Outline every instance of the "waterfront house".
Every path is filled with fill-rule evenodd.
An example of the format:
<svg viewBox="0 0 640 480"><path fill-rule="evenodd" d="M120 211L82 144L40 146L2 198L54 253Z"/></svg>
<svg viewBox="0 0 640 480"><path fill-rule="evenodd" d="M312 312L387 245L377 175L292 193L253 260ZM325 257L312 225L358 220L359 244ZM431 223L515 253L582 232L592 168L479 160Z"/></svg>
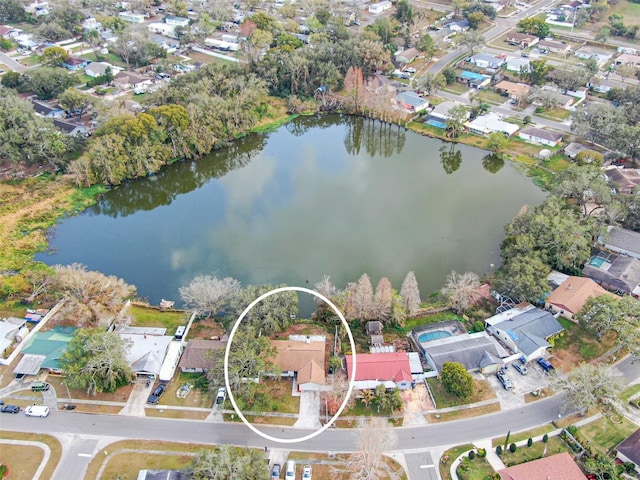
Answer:
<svg viewBox="0 0 640 480"><path fill-rule="evenodd" d="M560 133L528 126L518 132L518 136L529 143L540 144L552 147L555 147L562 139L563 135Z"/></svg>
<svg viewBox="0 0 640 480"><path fill-rule="evenodd" d="M412 370L407 352L385 352L381 353L358 354L357 359L355 379L355 388L360 390L369 389L375 389L378 385L382 384L388 389L398 388L402 390L410 389L413 381ZM346 355L347 376L351 380L353 369L353 355Z"/></svg>
<svg viewBox="0 0 640 480"><path fill-rule="evenodd" d="M545 308L553 313L557 313L561 316L573 320L574 315L580 312L589 298L596 298L603 295L613 295L591 279L583 277L571 276L554 290L550 293L545 302Z"/></svg>

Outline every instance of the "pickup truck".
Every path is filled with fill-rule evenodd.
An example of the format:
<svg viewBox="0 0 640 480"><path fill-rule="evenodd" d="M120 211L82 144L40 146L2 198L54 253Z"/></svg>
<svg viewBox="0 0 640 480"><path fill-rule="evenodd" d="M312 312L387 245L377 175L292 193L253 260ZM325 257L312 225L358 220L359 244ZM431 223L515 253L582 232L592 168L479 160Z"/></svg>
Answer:
<svg viewBox="0 0 640 480"><path fill-rule="evenodd" d="M544 371L547 372L554 370L554 368L552 364L544 358L540 357L541 358L538 358L537 362Z"/></svg>

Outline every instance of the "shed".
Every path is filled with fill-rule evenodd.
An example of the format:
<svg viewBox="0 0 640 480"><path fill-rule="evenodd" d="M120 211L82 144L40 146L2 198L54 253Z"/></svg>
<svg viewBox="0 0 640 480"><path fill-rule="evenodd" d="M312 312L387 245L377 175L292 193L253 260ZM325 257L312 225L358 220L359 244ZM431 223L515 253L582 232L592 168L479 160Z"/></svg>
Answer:
<svg viewBox="0 0 640 480"><path fill-rule="evenodd" d="M365 331L367 335L380 335L383 329L383 325L382 322L378 321L370 321L365 324Z"/></svg>

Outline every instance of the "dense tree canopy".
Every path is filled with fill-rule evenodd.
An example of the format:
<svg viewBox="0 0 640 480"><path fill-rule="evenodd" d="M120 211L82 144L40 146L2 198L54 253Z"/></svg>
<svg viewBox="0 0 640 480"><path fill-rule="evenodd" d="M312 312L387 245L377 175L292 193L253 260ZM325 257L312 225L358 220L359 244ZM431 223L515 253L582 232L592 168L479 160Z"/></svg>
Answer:
<svg viewBox="0 0 640 480"><path fill-rule="evenodd" d="M247 324L263 335L269 335L284 330L296 319L298 312L298 296L296 291L283 291L268 296L259 302L251 309L247 313L242 322ZM230 319L235 321L244 310L255 300L264 294L270 291L286 285L249 285L235 294L231 300L232 315Z"/></svg>
<svg viewBox="0 0 640 480"><path fill-rule="evenodd" d="M199 480L262 480L269 476L268 463L264 463L264 453L260 450L223 445L213 449L202 449L197 452L189 466L189 471L194 479Z"/></svg>
<svg viewBox="0 0 640 480"><path fill-rule="evenodd" d="M462 364L455 362L445 362L440 373L442 384L447 391L452 394L459 397L470 397L473 393L473 379Z"/></svg>

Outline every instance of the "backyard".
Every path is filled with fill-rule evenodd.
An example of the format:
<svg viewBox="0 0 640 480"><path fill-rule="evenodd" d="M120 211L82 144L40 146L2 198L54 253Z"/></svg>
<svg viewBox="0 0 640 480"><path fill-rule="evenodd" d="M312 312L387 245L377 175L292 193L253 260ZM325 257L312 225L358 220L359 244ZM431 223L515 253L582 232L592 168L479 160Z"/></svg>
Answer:
<svg viewBox="0 0 640 480"><path fill-rule="evenodd" d="M565 330L562 336L555 340L552 352L554 357L552 363L563 371L569 371L576 365L583 361L590 361L596 359L615 346L615 334L610 332L604 335L603 339L597 339L591 332L580 325L567 319L560 317L558 320Z"/></svg>
<svg viewBox="0 0 640 480"><path fill-rule="evenodd" d="M162 311L156 308L135 304L131 306L127 314L132 318L132 326L140 327L142 326L146 327L167 328L167 335L173 335L178 326L186 325L188 318L188 313L183 311Z"/></svg>

